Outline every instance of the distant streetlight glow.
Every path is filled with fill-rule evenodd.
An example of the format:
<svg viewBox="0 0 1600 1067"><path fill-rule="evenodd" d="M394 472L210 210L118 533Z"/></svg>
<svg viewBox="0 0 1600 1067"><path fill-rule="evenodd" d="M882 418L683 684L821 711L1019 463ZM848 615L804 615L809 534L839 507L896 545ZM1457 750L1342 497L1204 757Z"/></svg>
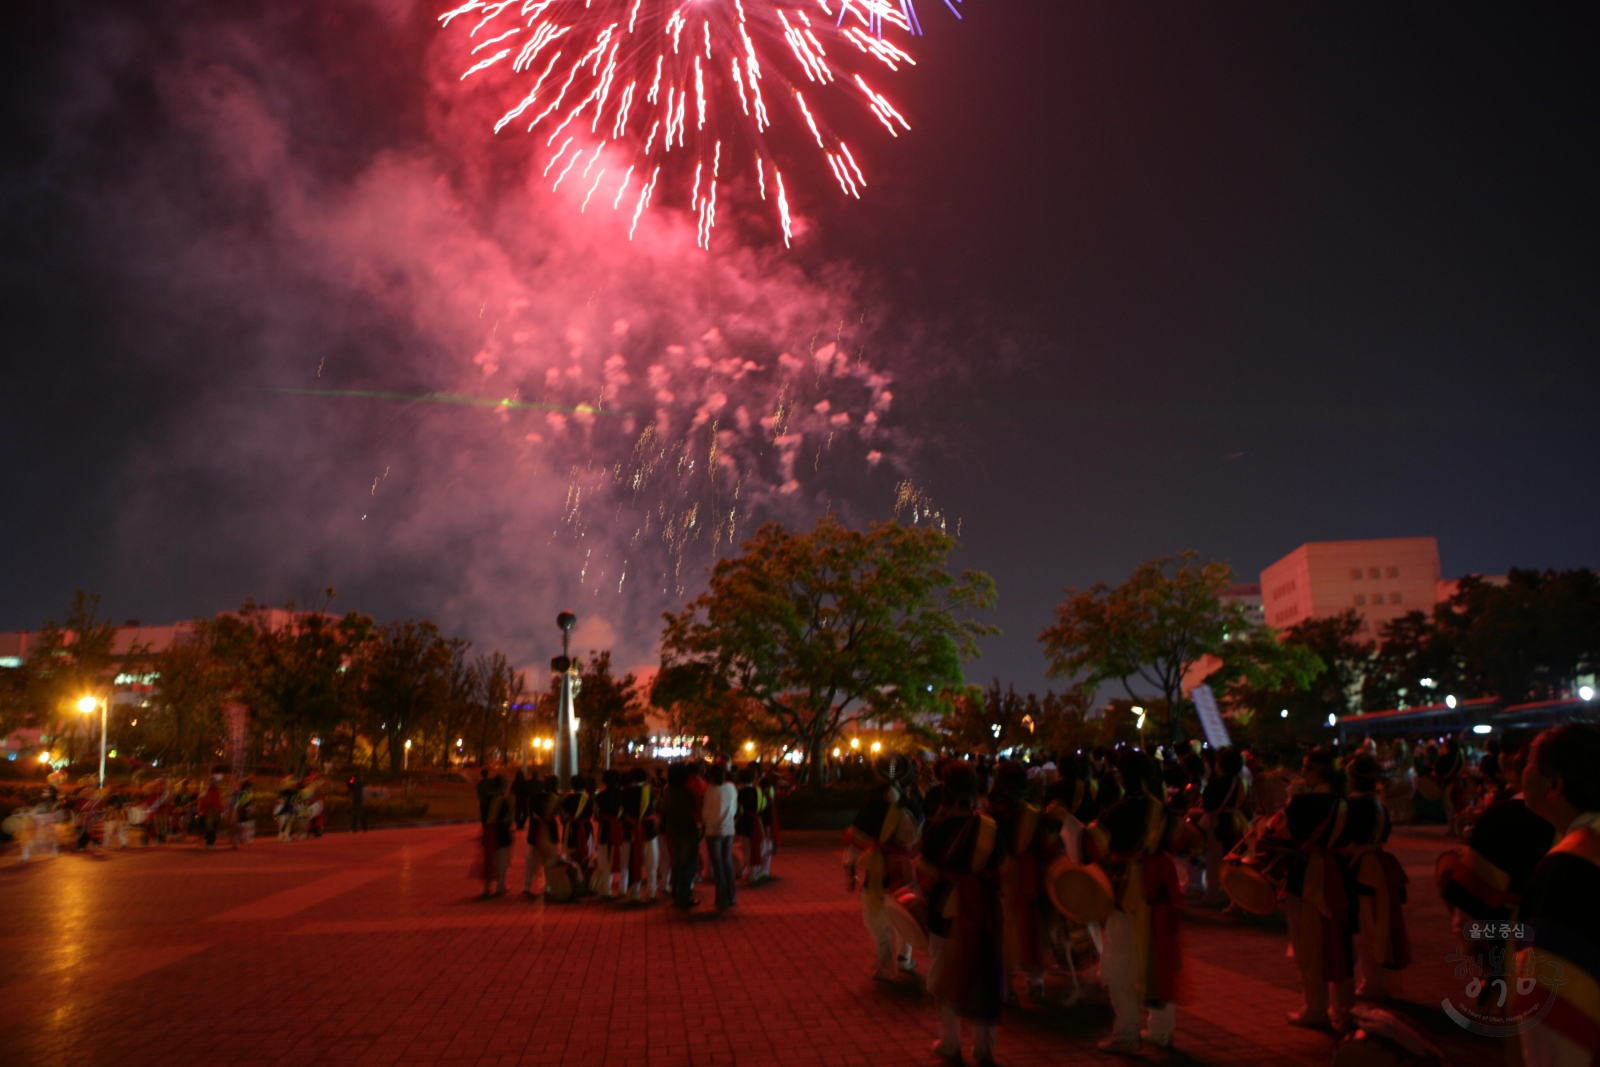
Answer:
<svg viewBox="0 0 1600 1067"><path fill-rule="evenodd" d="M1285 719L1289 718L1289 713L1288 709L1282 709L1280 712L1280 718Z"/></svg>
<svg viewBox="0 0 1600 1067"><path fill-rule="evenodd" d="M859 738L852 738L850 742L850 747L853 749L859 749L860 745L860 741Z"/></svg>
<svg viewBox="0 0 1600 1067"><path fill-rule="evenodd" d="M873 753L877 753L882 750L882 746L880 742L874 741L870 747Z"/></svg>
<svg viewBox="0 0 1600 1067"><path fill-rule="evenodd" d="M744 750L748 753L753 751L755 747L754 741L746 741L744 745Z"/></svg>
<svg viewBox="0 0 1600 1067"><path fill-rule="evenodd" d="M77 710L81 713L87 714L95 710L99 707L99 702L95 697L85 695L77 703Z"/></svg>
<svg viewBox="0 0 1600 1067"><path fill-rule="evenodd" d="M1448 708L1453 709L1457 707L1457 698L1453 695L1447 695L1445 699L1445 703Z"/></svg>
<svg viewBox="0 0 1600 1067"><path fill-rule="evenodd" d="M1595 695L1595 689L1591 686L1585 685L1579 687L1578 694L1583 701L1587 702L1593 699Z"/></svg>
<svg viewBox="0 0 1600 1067"><path fill-rule="evenodd" d="M1492 726L1487 724L1478 724L1473 727L1473 733L1479 735L1484 735L1492 732Z"/></svg>

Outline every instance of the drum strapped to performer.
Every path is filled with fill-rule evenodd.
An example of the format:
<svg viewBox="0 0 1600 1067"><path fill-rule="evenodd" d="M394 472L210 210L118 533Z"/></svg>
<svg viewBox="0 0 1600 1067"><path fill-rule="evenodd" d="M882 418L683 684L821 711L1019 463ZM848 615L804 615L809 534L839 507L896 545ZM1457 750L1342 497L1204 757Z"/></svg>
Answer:
<svg viewBox="0 0 1600 1067"><path fill-rule="evenodd" d="M573 901L580 874L578 867L563 858L548 867L546 893L551 900L563 903Z"/></svg>
<svg viewBox="0 0 1600 1067"><path fill-rule="evenodd" d="M1059 911L1073 921L1084 924L1105 922L1113 909L1114 899L1110 879L1098 864L1079 865L1068 856L1062 856L1054 862L1047 873L1046 884L1049 897Z"/></svg>
<svg viewBox="0 0 1600 1067"><path fill-rule="evenodd" d="M1280 849L1278 856L1272 856L1258 846L1266 824L1263 820L1224 857L1220 880L1225 892L1235 905L1250 914L1265 915L1275 912L1287 878L1288 861L1292 853Z"/></svg>
<svg viewBox="0 0 1600 1067"><path fill-rule="evenodd" d="M884 894L884 914L902 943L911 946L914 951L925 956L929 954L927 903L913 891L908 890L896 895Z"/></svg>

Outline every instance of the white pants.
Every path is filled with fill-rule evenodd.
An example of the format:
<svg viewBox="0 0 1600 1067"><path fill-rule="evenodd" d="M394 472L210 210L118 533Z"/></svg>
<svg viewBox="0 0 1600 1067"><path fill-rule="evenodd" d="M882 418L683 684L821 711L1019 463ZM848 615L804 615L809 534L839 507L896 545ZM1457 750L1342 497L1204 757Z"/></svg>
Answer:
<svg viewBox="0 0 1600 1067"><path fill-rule="evenodd" d="M896 962L896 934L884 908L880 905L875 907L867 894L863 891L862 898L864 924L875 942L877 966L880 971L889 971ZM908 971L914 963L912 945L904 943L897 956L899 961Z"/></svg>
<svg viewBox="0 0 1600 1067"><path fill-rule="evenodd" d="M775 845L771 837L767 836L763 839L759 864L759 874L762 879L771 877L771 869Z"/></svg>
<svg viewBox="0 0 1600 1067"><path fill-rule="evenodd" d="M1374 932L1377 928L1376 915L1376 898L1372 895L1360 895L1360 932L1356 940L1356 994L1365 997L1380 999L1398 996L1400 991L1400 972L1385 969L1373 951Z"/></svg>
<svg viewBox="0 0 1600 1067"><path fill-rule="evenodd" d="M622 858L619 871L613 872L612 846L604 844L599 847L594 878L594 887L603 896L608 898L613 895L612 884L613 873L620 875L620 887L617 891L618 895L626 895L629 887L629 870L627 859L628 844L624 843L620 848Z"/></svg>
<svg viewBox="0 0 1600 1067"><path fill-rule="evenodd" d="M944 1051L953 1054L959 1052L961 1020L952 1005L944 1001L937 1001L940 1045ZM973 1033L973 1059L993 1059L996 1027L992 1024L968 1021ZM930 934L930 953L934 957L932 964L935 969L938 965L938 958L946 939Z"/></svg>
<svg viewBox="0 0 1600 1067"><path fill-rule="evenodd" d="M642 892L645 901L653 899L656 895L658 881L659 859L659 838L643 843L641 865L641 881L629 887L629 870L625 865L622 875L623 889L631 900L639 900Z"/></svg>
<svg viewBox="0 0 1600 1067"><path fill-rule="evenodd" d="M1307 976L1305 968L1301 967L1302 982L1304 994L1304 1012L1313 1017L1326 1016L1335 1028L1340 1028L1349 1017L1354 998L1354 979L1346 979L1336 982L1324 982ZM1292 948L1295 934L1300 928L1301 910L1304 906L1302 896L1287 892L1285 899Z"/></svg>
<svg viewBox="0 0 1600 1067"><path fill-rule="evenodd" d="M1103 933L1103 950L1100 962L1101 979L1107 987L1114 1013L1113 1038L1136 1040L1141 1037L1141 1008L1146 992L1140 987L1136 940L1132 916L1119 908L1114 908L1106 920ZM1148 1023L1145 1028L1151 1041L1162 1044L1170 1042L1175 1030L1175 1003L1167 1002L1148 1008Z"/></svg>

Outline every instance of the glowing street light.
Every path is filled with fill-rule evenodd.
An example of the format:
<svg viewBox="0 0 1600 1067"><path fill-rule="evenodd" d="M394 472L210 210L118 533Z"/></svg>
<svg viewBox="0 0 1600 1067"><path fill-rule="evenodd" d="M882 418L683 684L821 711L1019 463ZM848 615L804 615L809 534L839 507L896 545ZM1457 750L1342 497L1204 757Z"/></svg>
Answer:
<svg viewBox="0 0 1600 1067"><path fill-rule="evenodd" d="M1457 698L1453 695L1446 695L1445 702L1446 706L1451 709L1455 709L1458 703Z"/></svg>
<svg viewBox="0 0 1600 1067"><path fill-rule="evenodd" d="M403 770L408 770L409 758L409 753L412 747L412 741L408 739L404 742L403 763Z"/></svg>
<svg viewBox="0 0 1600 1067"><path fill-rule="evenodd" d="M748 753L753 752L756 744L752 741L746 741L744 745L744 750Z"/></svg>
<svg viewBox="0 0 1600 1067"><path fill-rule="evenodd" d="M1594 698L1596 691L1593 686L1584 685L1579 687L1578 692L1579 698L1586 702L1590 701Z"/></svg>
<svg viewBox="0 0 1600 1067"><path fill-rule="evenodd" d="M105 784L107 748L108 708L109 700L99 698L89 695L84 695L77 703L77 710L83 714L90 714L99 706L102 713L99 776L99 785L102 789Z"/></svg>
<svg viewBox="0 0 1600 1067"><path fill-rule="evenodd" d="M876 753L874 754L881 752L882 748L881 742L875 741L870 746L871 752Z"/></svg>
<svg viewBox="0 0 1600 1067"><path fill-rule="evenodd" d="M860 742L859 738L852 738L850 741L850 747L854 750L858 750L860 746Z"/></svg>

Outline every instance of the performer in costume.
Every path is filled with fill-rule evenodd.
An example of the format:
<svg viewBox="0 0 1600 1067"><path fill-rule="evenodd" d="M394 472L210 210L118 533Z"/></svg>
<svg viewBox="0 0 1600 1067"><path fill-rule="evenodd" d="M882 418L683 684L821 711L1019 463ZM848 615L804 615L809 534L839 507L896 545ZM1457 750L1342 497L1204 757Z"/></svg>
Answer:
<svg viewBox="0 0 1600 1067"><path fill-rule="evenodd" d="M1459 750L1459 743L1455 737L1449 737L1444 750L1433 764L1432 774L1438 783L1441 793L1441 802L1444 809L1450 834L1458 837L1462 836L1461 817L1470 805L1470 797L1465 762Z"/></svg>
<svg viewBox="0 0 1600 1067"><path fill-rule="evenodd" d="M1527 887L1522 911L1531 944L1517 955L1518 994L1526 984L1537 984L1528 996L1557 998L1542 1022L1521 1032L1524 1067L1592 1067L1600 1057L1600 911L1596 906L1600 899L1600 728L1591 723L1567 723L1541 733L1533 745L1522 779L1527 807L1563 832L1560 842L1539 862Z"/></svg>
<svg viewBox="0 0 1600 1067"><path fill-rule="evenodd" d="M918 836L920 819L899 788L913 772L909 762L897 754L876 759L873 768L879 783L845 833L844 867L848 892L854 892L860 884L864 923L876 945L876 980L896 981L896 961L901 972L915 971L912 944L904 943L896 955L896 935L884 911L884 896L908 885L913 880L912 851Z"/></svg>
<svg viewBox="0 0 1600 1067"><path fill-rule="evenodd" d="M587 886L593 875L596 859L595 835L593 822L594 808L588 780L584 775L573 775L570 780L571 790L563 799L562 810L566 854L568 859L580 869L580 885Z"/></svg>
<svg viewBox="0 0 1600 1067"><path fill-rule="evenodd" d="M758 814L762 827L763 839L759 874L762 881L772 878L772 865L776 850L781 841L777 812L777 796L778 778L775 774L767 773L759 776L756 784L762 795L762 805Z"/></svg>
<svg viewBox="0 0 1600 1067"><path fill-rule="evenodd" d="M1356 997L1386 1001L1399 995L1399 973L1411 963L1411 951L1402 906L1407 900L1407 878L1397 858L1384 848L1391 831L1391 817L1378 792L1382 769L1371 754L1362 754L1349 761L1346 769L1351 792L1348 799L1347 844L1342 851L1350 867L1356 895L1359 931L1356 941Z"/></svg>
<svg viewBox="0 0 1600 1067"><path fill-rule="evenodd" d="M551 774L543 779L530 779L528 793L527 851L525 861L525 896L534 896L535 873L539 873L542 883L540 892L548 891L551 869L560 859L562 797L557 776Z"/></svg>
<svg viewBox="0 0 1600 1067"><path fill-rule="evenodd" d="M215 843L224 808L221 787L221 775L214 775L203 792L199 796L196 807L197 819L206 849L210 849Z"/></svg>
<svg viewBox="0 0 1600 1067"><path fill-rule="evenodd" d="M927 897L932 964L928 986L938 1007L940 1037L932 1051L950 1063L961 1062L960 1019L968 1019L973 1031L973 1058L980 1067L994 1064L995 1031L1002 1007L1004 979L998 869L1004 855L994 820L974 810L979 793L977 773L969 763L951 762L943 772L943 802L939 815L925 828L917 867Z"/></svg>
<svg viewBox="0 0 1600 1067"><path fill-rule="evenodd" d="M1227 906L1228 901L1221 885L1221 877L1224 858L1249 829L1249 822L1243 812L1249 790L1243 774L1243 760L1239 752L1231 748L1222 750L1216 757L1216 773L1207 782L1201 796L1201 828L1205 835L1205 905L1213 907Z"/></svg>
<svg viewBox="0 0 1600 1067"><path fill-rule="evenodd" d="M1291 798L1273 831L1292 842L1296 851L1288 870L1285 889L1290 937L1304 989L1304 1005L1288 1017L1291 1024L1313 1028L1345 1029L1353 1003L1353 936L1357 922L1353 888L1347 865L1338 850L1347 844L1348 805L1344 796L1346 778L1329 750L1315 749L1306 755L1301 772L1306 790Z"/></svg>
<svg viewBox="0 0 1600 1067"><path fill-rule="evenodd" d="M619 772L608 768L602 775L603 788L593 799L598 830L595 868L593 886L603 900L611 900L618 896L627 896L629 881L626 826L623 816L621 778ZM620 889L613 890L614 876L620 878Z"/></svg>
<svg viewBox="0 0 1600 1067"><path fill-rule="evenodd" d="M1083 835L1084 862L1098 863L1111 881L1114 906L1105 924L1100 970L1114 1009L1114 1032L1098 1044L1106 1052L1137 1051L1143 1041L1165 1048L1173 1042L1176 1019L1177 972L1179 968L1178 916L1182 898L1175 862L1164 850L1171 831L1171 815L1164 802L1164 784L1155 762L1139 751L1125 754L1118 768L1126 796L1104 810ZM1140 1003L1148 1008L1148 1022L1140 1029Z"/></svg>
<svg viewBox="0 0 1600 1067"><path fill-rule="evenodd" d="M504 778L497 775L488 779L485 792L488 798L481 835L483 898L506 893L506 879L512 852L514 814L512 801Z"/></svg>
<svg viewBox="0 0 1600 1067"><path fill-rule="evenodd" d="M1517 783L1512 796L1489 805L1474 823L1464 848L1460 850L1454 864L1444 875L1439 890L1444 901L1470 919L1514 924L1520 921L1524 891L1538 863L1559 839L1554 827L1527 805L1520 784L1522 770L1516 757L1504 757L1508 777L1514 775Z"/></svg>
<svg viewBox="0 0 1600 1067"><path fill-rule="evenodd" d="M636 767L630 772L629 783L621 792L621 807L628 844L628 864L625 876L629 902L639 902L642 894L644 903L654 902L657 890L659 821L656 793L644 768Z"/></svg>
<svg viewBox="0 0 1600 1067"><path fill-rule="evenodd" d="M738 808L735 823L735 833L744 839L744 851L746 863L744 874L752 885L760 880L760 866L764 853L765 827L760 817L765 798L763 792L757 785L756 770L752 763L739 771L736 779L738 786Z"/></svg>
<svg viewBox="0 0 1600 1067"><path fill-rule="evenodd" d="M1024 974L1032 1001L1043 1002L1050 951L1046 923L1050 906L1044 884L1047 832L1040 808L1027 800L1031 785L1024 767L1007 760L997 767L994 789L990 792L987 813L996 823L1003 856L999 872L1003 923L1003 949L1008 978L1006 986L1007 1002L1015 1003L1017 998L1008 976L1020 971Z"/></svg>

